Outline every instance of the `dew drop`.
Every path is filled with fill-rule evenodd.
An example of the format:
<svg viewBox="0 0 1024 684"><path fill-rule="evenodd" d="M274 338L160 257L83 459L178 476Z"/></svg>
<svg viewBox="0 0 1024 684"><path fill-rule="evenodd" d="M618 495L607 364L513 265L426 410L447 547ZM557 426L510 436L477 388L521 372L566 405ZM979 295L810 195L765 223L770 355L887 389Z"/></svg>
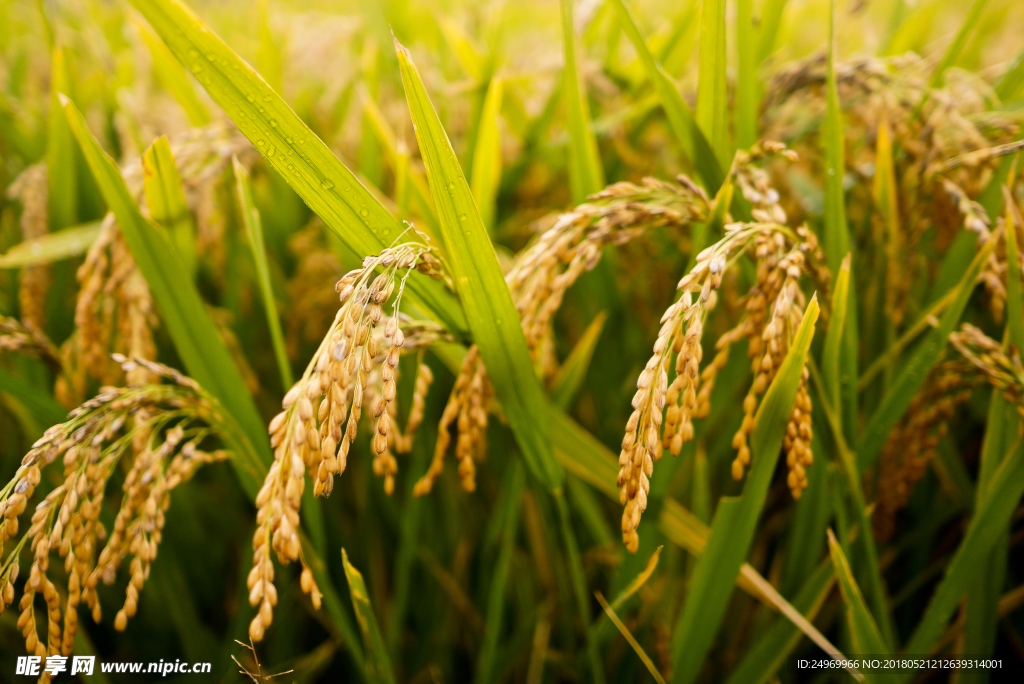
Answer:
<svg viewBox="0 0 1024 684"><path fill-rule="evenodd" d="M294 169L294 165L289 163L288 165L287 163L287 168L288 170L292 170Z"/></svg>
<svg viewBox="0 0 1024 684"><path fill-rule="evenodd" d="M467 220L467 215L464 213L460 215L460 220L463 221L463 222Z"/></svg>
<svg viewBox="0 0 1024 684"><path fill-rule="evenodd" d="M368 210L365 206L360 209L360 215L364 217L368 216Z"/></svg>
<svg viewBox="0 0 1024 684"><path fill-rule="evenodd" d="M270 120L270 125L274 127L278 127L278 123L275 118Z"/></svg>
<svg viewBox="0 0 1024 684"><path fill-rule="evenodd" d="M251 103L254 102L254 97L251 95L246 95L246 100Z"/></svg>
<svg viewBox="0 0 1024 684"><path fill-rule="evenodd" d="M321 188L327 190L332 189L334 186L333 182L327 179L323 179L321 183Z"/></svg>
<svg viewBox="0 0 1024 684"><path fill-rule="evenodd" d="M261 146L265 145L265 141L263 139L259 139L257 142L258 147L259 146Z"/></svg>
<svg viewBox="0 0 1024 684"><path fill-rule="evenodd" d="M275 155L276 151L276 147L272 145L268 148L266 153L267 157L272 157Z"/></svg>

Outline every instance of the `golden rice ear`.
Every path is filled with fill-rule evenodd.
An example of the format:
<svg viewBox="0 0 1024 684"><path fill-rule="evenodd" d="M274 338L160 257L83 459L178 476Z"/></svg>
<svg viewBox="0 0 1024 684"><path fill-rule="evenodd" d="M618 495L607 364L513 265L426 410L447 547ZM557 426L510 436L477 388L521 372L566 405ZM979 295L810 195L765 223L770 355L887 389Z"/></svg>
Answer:
<svg viewBox="0 0 1024 684"><path fill-rule="evenodd" d="M58 461L64 468L60 483L35 507L30 524L17 549L28 543L34 553L21 602L18 624L30 653L70 654L78 627L78 606L84 602L98 621L101 611L96 590L98 582L113 583L125 559L129 559L129 577L124 604L115 617L115 629L124 630L133 614L161 541L172 491L204 464L227 458L226 451L206 452L198 448L201 441L216 433L226 419L220 406L191 379L166 366L148 360L115 354L112 359L129 375L141 369L153 380L169 382L120 388L104 387L96 397L70 412L66 421L49 428L25 457L11 485L0 496L0 541L6 541L19 532L18 519L42 477L41 470ZM125 461L122 502L109 535L99 519L108 485L119 461ZM0 584L0 607L14 602L18 564L10 557ZM53 553L64 559L66 605L48 573ZM38 639L33 597L40 593L47 606L46 641Z"/></svg>

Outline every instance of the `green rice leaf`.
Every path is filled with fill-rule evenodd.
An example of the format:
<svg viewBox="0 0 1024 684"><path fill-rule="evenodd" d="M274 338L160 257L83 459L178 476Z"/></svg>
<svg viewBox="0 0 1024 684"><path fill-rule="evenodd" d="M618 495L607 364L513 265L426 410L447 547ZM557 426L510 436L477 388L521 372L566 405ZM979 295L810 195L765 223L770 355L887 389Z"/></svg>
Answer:
<svg viewBox="0 0 1024 684"><path fill-rule="evenodd" d="M606 614L625 639L630 646L641 660L647 670L658 684L665 684L665 680L651 659L630 631L617 615L613 607L609 605L599 591L595 595Z"/></svg>
<svg viewBox="0 0 1024 684"><path fill-rule="evenodd" d="M396 202L402 207L402 201L397 196L411 191L412 199L415 203L419 216L423 218L433 231L437 226L437 217L430 198L426 180L421 170L410 165L408 151L397 140L396 136L373 97L369 93L364 87L359 91L365 114L379 143L386 154L386 159L392 164L396 177ZM399 190L400 185L404 185L404 190Z"/></svg>
<svg viewBox="0 0 1024 684"><path fill-rule="evenodd" d="M977 25L988 0L975 0L955 37L932 74L930 85L934 88L940 86L946 71L956 63L971 33Z"/></svg>
<svg viewBox="0 0 1024 684"><path fill-rule="evenodd" d="M843 330L847 314L849 298L850 266L851 255L847 254L844 258L836 278L832 295L832 314L830 318L822 355L822 374L828 401L833 408L840 406L840 362L843 337Z"/></svg>
<svg viewBox="0 0 1024 684"><path fill-rule="evenodd" d="M506 596L510 569L519 523L519 513L522 492L525 482L524 471L519 461L513 461L509 466L512 471L510 475L504 478L506 490L501 497L505 504L505 510L499 514L504 521L497 561L490 577L491 586L488 593L487 610L481 647L474 681L478 684L487 684L495 679L495 663L505 610Z"/></svg>
<svg viewBox="0 0 1024 684"><path fill-rule="evenodd" d="M496 212L495 203L500 183L502 166L500 133L498 127L498 118L501 108L503 86L500 78L493 78L488 87L479 121L473 159L471 177L471 189L485 227L493 231L495 226Z"/></svg>
<svg viewBox="0 0 1024 684"><path fill-rule="evenodd" d="M762 7L759 22L759 27L757 39L757 63L759 64L763 62L774 53L787 0L766 0Z"/></svg>
<svg viewBox="0 0 1024 684"><path fill-rule="evenodd" d="M52 263L81 255L87 252L98 236L102 228L100 220L67 228L16 244L0 257L0 269L13 269Z"/></svg>
<svg viewBox="0 0 1024 684"><path fill-rule="evenodd" d="M267 0L259 0L257 5L259 29L259 44L257 52L257 64L259 71L270 87L278 91L282 88L282 74L283 68L281 51L275 41L271 31Z"/></svg>
<svg viewBox="0 0 1024 684"><path fill-rule="evenodd" d="M194 277L196 266L195 232L191 213L187 204L181 179L167 137L161 136L146 151L143 157L143 168L144 190L152 221L164 229L190 277Z"/></svg>
<svg viewBox="0 0 1024 684"><path fill-rule="evenodd" d="M616 480L619 467L616 456L602 443L565 413L551 405L551 439L556 459L563 468L614 501L618 501L619 493ZM818 630L806 620L749 564L743 563L735 583L750 595L781 613L826 652L838 652ZM659 529L669 539L693 555L699 557L704 553L709 533L708 527L689 511L671 497L666 497L658 523ZM453 373L458 371L465 350L456 344L434 344L431 349Z"/></svg>
<svg viewBox="0 0 1024 684"><path fill-rule="evenodd" d="M1000 99L1005 102L1012 102L1017 100L1024 96L1024 50L1022 50L996 83L996 92Z"/></svg>
<svg viewBox="0 0 1024 684"><path fill-rule="evenodd" d="M830 0L830 29L826 81L826 112L822 133L825 165L824 216L824 232L822 242L830 270L834 273L839 272L841 261L850 251L849 229L846 216L843 177L845 172L843 127L835 75L835 0ZM849 288L849 299L840 352L839 372L840 402L834 405L841 416L847 439L852 440L856 434L857 418L857 359L858 337L856 288Z"/></svg>
<svg viewBox="0 0 1024 684"><path fill-rule="evenodd" d="M555 405L564 410L568 409L581 387L591 363L593 354L607 318L607 313L603 311L595 316L555 375L552 381L550 394L551 400Z"/></svg>
<svg viewBox="0 0 1024 684"><path fill-rule="evenodd" d="M749 550L779 454L785 430L806 360L819 310L815 297L808 305L791 347L756 413L756 424L751 440L753 464L741 498L722 497L715 513L706 546L695 568L687 599L673 635L672 653L675 670L674 683L692 684L696 679L723 617L737 575Z"/></svg>
<svg viewBox="0 0 1024 684"><path fill-rule="evenodd" d="M754 37L753 0L736 0L736 47L738 55L736 90L735 123L736 146L741 149L747 149L757 141L757 134L759 94L760 89L757 75L756 48Z"/></svg>
<svg viewBox="0 0 1024 684"><path fill-rule="evenodd" d="M17 377L0 367L0 391L10 395L24 406L38 423L38 427L43 428L63 422L67 419L67 411L48 393L36 385L25 381Z"/></svg>
<svg viewBox="0 0 1024 684"><path fill-rule="evenodd" d="M890 653L855 581L845 555L832 530L828 529L829 549L845 605L855 655L885 655ZM870 682L890 682L895 680L889 672L872 672Z"/></svg>
<svg viewBox="0 0 1024 684"><path fill-rule="evenodd" d="M286 351L270 275L260 216L253 200L248 171L239 162L237 158L233 158L233 169L236 181L235 190L240 212L256 267L261 298L263 303L274 351L282 381L282 386L286 391L292 386L294 381L290 364Z"/></svg>
<svg viewBox="0 0 1024 684"><path fill-rule="evenodd" d="M563 489L558 487L553 493L558 513L562 540L568 563L569 576L577 606L584 628L591 624L590 606L588 598L586 577L578 544ZM593 630L586 629L585 646L592 681L596 684L604 684L605 676L596 636Z"/></svg>
<svg viewBox="0 0 1024 684"><path fill-rule="evenodd" d="M570 140L569 170L573 204L580 204L590 195L600 191L605 186L604 173L595 137L590 127L590 118L585 89L577 70L576 42L573 15L572 0L560 0L565 64L563 75L562 94L565 102Z"/></svg>
<svg viewBox="0 0 1024 684"><path fill-rule="evenodd" d="M776 618L774 622L747 651L744 657L733 671L726 684L764 684L773 678L791 652L795 649L801 639L801 633L793 623L781 617ZM814 619L831 591L835 577L831 563L827 562L819 566L807 580L793 601L793 607L810 620Z"/></svg>
<svg viewBox="0 0 1024 684"><path fill-rule="evenodd" d="M154 75L161 86L171 94L185 112L191 124L198 127L210 124L210 116L205 106L199 98L187 73L152 29L134 14L129 14L130 18L142 37L150 53Z"/></svg>
<svg viewBox="0 0 1024 684"><path fill-rule="evenodd" d="M355 176L299 118L277 93L189 9L179 0L132 0L133 5L140 11L178 60L192 72L211 96L274 168L321 219L357 255L377 254L403 233L403 228ZM406 293L425 311L459 336L467 330L465 318L455 299L441 282L426 278L409 278Z"/></svg>
<svg viewBox="0 0 1024 684"><path fill-rule="evenodd" d="M51 87L46 156L48 180L48 214L50 231L57 230L76 224L78 215L78 191L75 147L71 131L61 108L60 93L72 93L72 85L64 49L58 44L53 50L51 72Z"/></svg>
<svg viewBox="0 0 1024 684"><path fill-rule="evenodd" d="M659 546L651 556L644 570L633 579L615 598L609 606L613 609L618 609L648 581L656 569L663 546Z"/></svg>
<svg viewBox="0 0 1024 684"><path fill-rule="evenodd" d="M1007 268L1007 293L1006 314L1010 342L1019 350L1024 350L1024 305L1022 301L1020 268ZM1022 223L1021 217L1012 193L1007 185L1003 185L1002 189L1006 211L1005 226L1007 258L1008 264L1019 264L1018 230Z"/></svg>
<svg viewBox="0 0 1024 684"><path fill-rule="evenodd" d="M993 473L989 487L983 494L979 491L979 499L966 533L951 562L947 565L944 577L933 595L923 616L905 647L906 653L928 653L942 634L962 598L976 578L988 568L977 560L986 556L1002 537L1024 490L1024 441L1013 447ZM913 676L913 672L904 672L901 681L907 681Z"/></svg>
<svg viewBox="0 0 1024 684"><path fill-rule="evenodd" d="M166 236L141 214L113 160L104 152L90 132L81 114L70 100L62 96L62 102L70 127L81 147L106 202L117 219L122 234L141 272L145 278L174 344L190 376L219 401L240 427L233 435L235 456L233 463L245 490L252 496L257 492L272 459L265 426L237 368L207 312L198 292L188 279L182 277L184 267Z"/></svg>
<svg viewBox="0 0 1024 684"><path fill-rule="evenodd" d="M702 0L699 36L699 75L696 106L696 121L708 139L719 163L724 167L728 165L730 157L728 139L729 122L728 117L726 30L726 0Z"/></svg>
<svg viewBox="0 0 1024 684"><path fill-rule="evenodd" d="M924 382L927 376L944 351L949 335L957 325L970 297L983 264L994 247L994 241L990 240L977 254L956 289L953 302L942 315L937 328L932 329L907 361L903 364L899 373L863 431L863 437L857 451L858 468L861 472L878 458L883 444L893 426L901 417Z"/></svg>
<svg viewBox="0 0 1024 684"><path fill-rule="evenodd" d="M690 108L673 82L654 58L636 24L622 0L611 0L619 12L623 28L638 54L648 76L655 88L671 128L686 158L693 164L710 195L717 193L724 180L725 175L710 143L698 125Z"/></svg>
<svg viewBox="0 0 1024 684"><path fill-rule="evenodd" d="M369 597L368 591L361 573L350 563L346 551L342 548L342 560L349 587L350 594L366 652L366 672L368 681L374 683L393 684L395 680L385 645Z"/></svg>
<svg viewBox="0 0 1024 684"><path fill-rule="evenodd" d="M434 201L449 262L473 335L499 400L532 474L546 487L553 490L561 486L565 476L552 455L547 435L547 403L532 365L515 308L488 235L478 213L468 184L409 53L396 41L396 49L406 95Z"/></svg>
<svg viewBox="0 0 1024 684"><path fill-rule="evenodd" d="M616 535L592 488L573 475L567 474L566 481L568 494L574 511L582 521L596 544L610 546L616 543Z"/></svg>

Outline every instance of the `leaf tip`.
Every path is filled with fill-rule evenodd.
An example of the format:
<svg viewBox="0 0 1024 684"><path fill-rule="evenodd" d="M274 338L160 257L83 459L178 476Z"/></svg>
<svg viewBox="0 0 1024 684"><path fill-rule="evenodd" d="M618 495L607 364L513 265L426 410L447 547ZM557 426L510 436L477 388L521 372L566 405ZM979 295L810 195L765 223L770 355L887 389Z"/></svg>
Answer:
<svg viewBox="0 0 1024 684"><path fill-rule="evenodd" d="M407 48L404 47L397 38L394 33L393 27L389 26L391 33L395 50L397 55L401 58L411 59L411 56Z"/></svg>
<svg viewBox="0 0 1024 684"><path fill-rule="evenodd" d="M849 251L844 258L841 263L840 270L843 271L849 271L851 267L851 255Z"/></svg>

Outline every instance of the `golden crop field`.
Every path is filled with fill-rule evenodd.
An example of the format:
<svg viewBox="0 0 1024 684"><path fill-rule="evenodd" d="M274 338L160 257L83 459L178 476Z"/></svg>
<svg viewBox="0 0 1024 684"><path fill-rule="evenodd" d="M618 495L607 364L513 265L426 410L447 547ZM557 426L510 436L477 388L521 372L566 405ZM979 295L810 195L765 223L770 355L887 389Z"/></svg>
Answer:
<svg viewBox="0 0 1024 684"><path fill-rule="evenodd" d="M1000 682L1024 680L1024 300L1023 293L1024 5L1014 0L313 0L0 0L0 681L492 683Z"/></svg>

